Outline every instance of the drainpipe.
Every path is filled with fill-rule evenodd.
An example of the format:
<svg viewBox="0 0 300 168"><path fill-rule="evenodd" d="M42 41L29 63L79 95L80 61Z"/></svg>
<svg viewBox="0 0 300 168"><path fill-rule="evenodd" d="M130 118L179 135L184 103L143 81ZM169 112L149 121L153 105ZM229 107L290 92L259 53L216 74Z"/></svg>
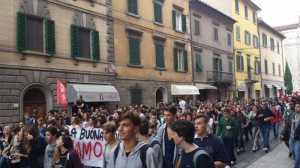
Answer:
<svg viewBox="0 0 300 168"><path fill-rule="evenodd" d="M260 63L259 67L260 71L261 87L261 91L260 95L261 93L260 97L263 97L263 93L262 95L263 89L263 84L262 80L263 82L262 74L261 63L262 65L262 60L261 47L259 42L259 57ZM260 40L260 31L258 31L258 37ZM258 22L257 25L258 27Z"/></svg>
<svg viewBox="0 0 300 168"><path fill-rule="evenodd" d="M283 86L282 90L283 92L283 88L285 92L286 89L284 89L285 87L284 76L285 70L284 57L283 44L283 38L281 41L281 45L282 59L282 66L283 74L282 72L283 80Z"/></svg>
<svg viewBox="0 0 300 168"><path fill-rule="evenodd" d="M190 44L191 49L190 47L191 51L191 59L192 67L191 65L192 69L192 85L196 86L195 85L195 76L194 72L195 74L194 64L193 43L192 28L192 21L191 2L189 4L189 11L190 25L189 23L190 27L190 34L189 32L190 38L190 42L191 46ZM193 96L193 99L196 100L196 96Z"/></svg>

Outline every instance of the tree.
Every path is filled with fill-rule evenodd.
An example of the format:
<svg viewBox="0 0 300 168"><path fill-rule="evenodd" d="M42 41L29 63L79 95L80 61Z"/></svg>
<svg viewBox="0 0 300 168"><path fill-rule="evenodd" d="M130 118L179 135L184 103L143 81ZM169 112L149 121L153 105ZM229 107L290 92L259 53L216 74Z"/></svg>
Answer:
<svg viewBox="0 0 300 168"><path fill-rule="evenodd" d="M293 90L292 79L292 75L288 64L287 63L286 61L286 66L284 76L284 84L286 87L286 94L292 94Z"/></svg>

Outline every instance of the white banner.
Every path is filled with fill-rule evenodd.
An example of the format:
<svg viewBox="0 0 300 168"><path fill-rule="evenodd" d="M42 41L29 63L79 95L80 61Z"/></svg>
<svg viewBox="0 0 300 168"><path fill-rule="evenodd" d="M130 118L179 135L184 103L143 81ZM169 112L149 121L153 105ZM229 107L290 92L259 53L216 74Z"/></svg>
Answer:
<svg viewBox="0 0 300 168"><path fill-rule="evenodd" d="M102 167L103 165L104 158L103 157L105 145L106 143L103 137L103 134L102 129L98 128L74 128L69 126L68 128L69 134L73 141L74 147L74 148L78 153L82 163L86 166L98 167ZM118 133L116 133L116 137L118 137Z"/></svg>

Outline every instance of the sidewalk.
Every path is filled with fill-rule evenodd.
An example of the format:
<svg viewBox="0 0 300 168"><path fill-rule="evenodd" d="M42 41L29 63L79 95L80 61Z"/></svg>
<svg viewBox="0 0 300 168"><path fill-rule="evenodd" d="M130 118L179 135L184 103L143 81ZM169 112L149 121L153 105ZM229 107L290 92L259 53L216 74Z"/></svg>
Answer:
<svg viewBox="0 0 300 168"><path fill-rule="evenodd" d="M274 149L272 150L267 154L262 157L249 166L247 167L250 168L293 168L294 161L292 159L288 158L288 154L289 150L288 149L285 145L286 144L282 143Z"/></svg>

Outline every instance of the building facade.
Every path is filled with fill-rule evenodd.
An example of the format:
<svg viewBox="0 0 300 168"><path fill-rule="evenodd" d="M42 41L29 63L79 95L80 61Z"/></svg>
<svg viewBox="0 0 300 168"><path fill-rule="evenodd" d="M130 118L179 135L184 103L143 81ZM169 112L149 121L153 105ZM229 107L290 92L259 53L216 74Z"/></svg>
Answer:
<svg viewBox="0 0 300 168"><path fill-rule="evenodd" d="M282 42L285 37L262 20L260 18L258 21L258 26L260 41L261 66L262 84L262 94L264 98L279 97L279 90L284 89L284 61L282 49Z"/></svg>
<svg viewBox="0 0 300 168"><path fill-rule="evenodd" d="M113 3L109 0L99 0L95 1L79 0L75 1L71 0L14 0L8 1L4 0L0 0L1 7L0 23L3 29L0 33L0 114L0 123L15 123L23 120L23 114L28 112L30 116L33 109L38 110L38 117L45 117L47 112L52 108L60 109L65 108L56 103L57 99L56 90L56 78L60 79L67 86L80 83L92 83L99 85L105 83L114 84L115 73L109 70L114 61L113 45L112 10L107 7ZM73 102L69 102L68 109L71 109ZM83 98L88 100L88 96L84 95ZM75 93L75 101L77 96Z"/></svg>
<svg viewBox="0 0 300 168"><path fill-rule="evenodd" d="M148 1L127 0L113 1L114 32L116 75L116 86L120 93L121 100L120 105L143 104L150 106L154 106L159 102L172 102L176 97L176 87L179 85L185 85L192 86L192 75L191 60L187 35L189 20L187 16L189 12L189 2L180 0L160 0Z"/></svg>
<svg viewBox="0 0 300 168"><path fill-rule="evenodd" d="M234 60L233 53L233 24L236 22L231 18L201 1L194 0L190 2L191 32L190 30L191 40L191 50L193 61L193 80L196 86L200 91L199 100L231 100L233 97L233 91L235 90L234 83L234 72L233 67Z"/></svg>
<svg viewBox="0 0 300 168"><path fill-rule="evenodd" d="M293 92L300 91L300 68L299 70L300 64L300 45L299 47L300 41L300 15L299 17L299 23L292 24L275 27L274 29L278 31L286 37L282 45L283 45L283 49L284 57L285 57L284 61L286 61L289 66L292 76L293 82L292 80L293 86Z"/></svg>
<svg viewBox="0 0 300 168"><path fill-rule="evenodd" d="M236 87L236 96L240 99L244 99L261 98L261 78L259 65L260 65L259 39L258 35L257 16L257 12L261 9L250 0L232 0L232 18L237 21L234 26L234 45L235 65Z"/></svg>

